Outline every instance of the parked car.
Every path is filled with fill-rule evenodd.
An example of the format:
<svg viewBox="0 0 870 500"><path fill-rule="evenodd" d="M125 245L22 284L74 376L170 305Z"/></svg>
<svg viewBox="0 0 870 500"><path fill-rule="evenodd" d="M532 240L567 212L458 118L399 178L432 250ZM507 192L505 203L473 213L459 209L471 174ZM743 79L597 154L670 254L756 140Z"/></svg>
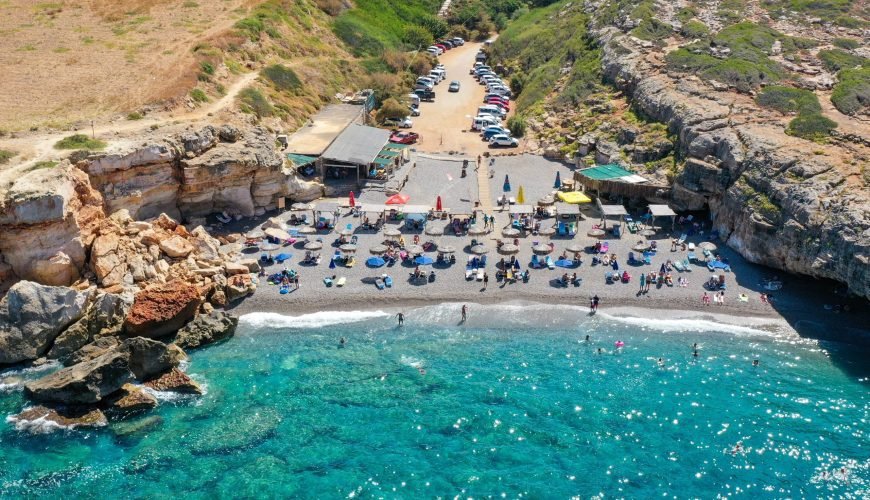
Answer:
<svg viewBox="0 0 870 500"><path fill-rule="evenodd" d="M491 137L489 141L491 147L518 147L519 143L517 139L510 137L504 134L498 134Z"/></svg>
<svg viewBox="0 0 870 500"><path fill-rule="evenodd" d="M416 94L423 101L434 102L436 95L434 91L429 88L419 88L414 90L414 94Z"/></svg>
<svg viewBox="0 0 870 500"><path fill-rule="evenodd" d="M460 82L456 80L455 80L450 83L448 90L450 92L459 92L460 88Z"/></svg>
<svg viewBox="0 0 870 500"><path fill-rule="evenodd" d="M451 40L447 39L443 40L440 40L436 43L447 46L449 50L450 49L454 48L456 46Z"/></svg>
<svg viewBox="0 0 870 500"><path fill-rule="evenodd" d="M502 94L495 92L488 92L484 97L484 102L491 98L498 98L504 100L507 104L511 100Z"/></svg>
<svg viewBox="0 0 870 500"><path fill-rule="evenodd" d="M509 105L510 101L502 96L498 94L492 93L488 93L484 99L484 103L489 104Z"/></svg>
<svg viewBox="0 0 870 500"><path fill-rule="evenodd" d="M396 132L391 135L389 141L394 143L403 144L412 144L416 143L419 138L419 134L412 132L406 132Z"/></svg>
<svg viewBox="0 0 870 500"><path fill-rule="evenodd" d="M440 55L443 54L444 50L441 48L435 45L427 47L427 51L434 50L436 53L436 55Z"/></svg>
<svg viewBox="0 0 870 500"><path fill-rule="evenodd" d="M510 106L508 104L501 100L497 99L491 99L487 100L486 104L490 104L495 105L503 109L506 113L511 111L510 110Z"/></svg>
<svg viewBox="0 0 870 500"><path fill-rule="evenodd" d="M451 39L455 44L460 45L458 46L464 45L465 41L465 40L460 37L455 37Z"/></svg>
<svg viewBox="0 0 870 500"><path fill-rule="evenodd" d="M411 106L410 107L410 116L415 117L420 116L420 110L418 105L413 105Z"/></svg>
<svg viewBox="0 0 870 500"><path fill-rule="evenodd" d="M396 118L389 118L384 121L384 125L389 127L410 128L413 126L413 122L409 116L402 119Z"/></svg>
<svg viewBox="0 0 870 500"><path fill-rule="evenodd" d="M499 125L499 120L495 117L491 115L481 115L473 118L472 122L471 129L476 131L483 130L489 127Z"/></svg>
<svg viewBox="0 0 870 500"><path fill-rule="evenodd" d="M510 137L510 132L502 127L488 127L482 132L482 136L484 140L488 141L495 136L500 135L504 135Z"/></svg>
<svg viewBox="0 0 870 500"><path fill-rule="evenodd" d="M434 46L446 52L448 49L449 51L449 47L443 44L438 43L434 45Z"/></svg>

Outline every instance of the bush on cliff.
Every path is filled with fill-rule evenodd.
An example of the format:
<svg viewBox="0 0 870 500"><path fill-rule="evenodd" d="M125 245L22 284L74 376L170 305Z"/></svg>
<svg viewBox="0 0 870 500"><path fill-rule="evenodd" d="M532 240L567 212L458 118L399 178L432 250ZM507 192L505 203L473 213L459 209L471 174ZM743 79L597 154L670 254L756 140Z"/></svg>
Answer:
<svg viewBox="0 0 870 500"><path fill-rule="evenodd" d="M839 83L834 88L831 97L832 102L836 108L844 114L853 115L861 112L866 113L870 110L870 67L858 69L849 69L838 72Z"/></svg>
<svg viewBox="0 0 870 500"><path fill-rule="evenodd" d="M375 116L378 122L382 123L387 119L393 118L400 119L408 116L410 110L407 105L402 104L396 99L391 97L385 100Z"/></svg>
<svg viewBox="0 0 870 500"><path fill-rule="evenodd" d="M393 2L386 0L356 0L354 8L345 11L336 18L333 24L333 30L356 56L377 56L387 49L414 49L419 48L406 43L403 39L409 26L418 26L429 32L432 37L443 36L445 26L434 17L440 5L440 0L409 0L401 2Z"/></svg>
<svg viewBox="0 0 870 500"><path fill-rule="evenodd" d="M823 50L819 51L818 56L827 70L834 72L846 69L851 69L860 66L870 67L870 60L838 49L831 49L829 50Z"/></svg>
<svg viewBox="0 0 870 500"><path fill-rule="evenodd" d="M821 141L830 135L833 130L837 127L837 123L819 114L815 114L803 114L794 119L790 122L786 132L791 135L809 140L817 141Z"/></svg>
<svg viewBox="0 0 870 500"><path fill-rule="evenodd" d="M296 73L292 69L280 64L275 64L264 69L262 73L273 85L277 90L282 91L296 92L301 89L303 84Z"/></svg>
<svg viewBox="0 0 870 500"><path fill-rule="evenodd" d="M16 153L12 151L0 149L0 165L7 163L12 158L17 155L16 154Z"/></svg>
<svg viewBox="0 0 870 500"><path fill-rule="evenodd" d="M100 140L91 138L83 134L74 134L76 135L69 136L55 143L54 148L57 149L73 149L96 150L103 150L108 144Z"/></svg>
<svg viewBox="0 0 870 500"><path fill-rule="evenodd" d="M271 116L274 114L275 110L273 106L259 90L250 87L242 90L239 94L239 99L242 104L241 108L243 112L251 113L260 118Z"/></svg>
<svg viewBox="0 0 870 500"><path fill-rule="evenodd" d="M807 90L783 86L767 86L759 94L756 100L759 105L777 110L782 113L818 113L822 110L818 99L815 94Z"/></svg>

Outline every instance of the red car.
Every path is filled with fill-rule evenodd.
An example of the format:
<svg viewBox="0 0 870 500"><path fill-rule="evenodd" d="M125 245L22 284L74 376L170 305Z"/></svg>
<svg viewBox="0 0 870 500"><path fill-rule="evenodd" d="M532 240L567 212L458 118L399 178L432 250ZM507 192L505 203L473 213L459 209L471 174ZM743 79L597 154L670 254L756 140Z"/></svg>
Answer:
<svg viewBox="0 0 870 500"><path fill-rule="evenodd" d="M446 45L438 43L438 44L433 45L435 46L442 49L445 52L449 50L451 48Z"/></svg>
<svg viewBox="0 0 870 500"><path fill-rule="evenodd" d="M510 108L509 104L502 100L494 99L491 98L486 101L486 104L494 105L498 106L502 108L507 112L509 112Z"/></svg>
<svg viewBox="0 0 870 500"><path fill-rule="evenodd" d="M389 141L394 143L403 144L414 144L419 138L419 134L412 132L394 132L390 137Z"/></svg>

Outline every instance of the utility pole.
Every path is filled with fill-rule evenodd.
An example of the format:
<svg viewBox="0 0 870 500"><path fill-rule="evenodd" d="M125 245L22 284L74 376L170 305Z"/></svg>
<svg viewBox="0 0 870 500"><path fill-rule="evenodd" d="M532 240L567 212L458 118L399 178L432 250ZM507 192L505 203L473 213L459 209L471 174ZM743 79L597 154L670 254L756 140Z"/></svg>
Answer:
<svg viewBox="0 0 870 500"><path fill-rule="evenodd" d="M92 139L95 139L95 133L94 124L94 120L91 120L92 134Z"/></svg>

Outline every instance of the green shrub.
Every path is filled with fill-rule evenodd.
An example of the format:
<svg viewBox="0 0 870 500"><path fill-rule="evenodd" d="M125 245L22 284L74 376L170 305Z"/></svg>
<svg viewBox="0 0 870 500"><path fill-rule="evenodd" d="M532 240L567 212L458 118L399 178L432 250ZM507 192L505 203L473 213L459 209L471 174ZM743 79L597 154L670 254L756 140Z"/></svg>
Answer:
<svg viewBox="0 0 870 500"><path fill-rule="evenodd" d="M709 34L709 30L705 24L696 20L691 20L684 23L681 28L681 34L687 38L704 38Z"/></svg>
<svg viewBox="0 0 870 500"><path fill-rule="evenodd" d="M400 2L385 0L356 0L354 8L342 12L333 22L333 30L356 56L378 56L387 49L416 49L417 47L405 43L403 39L409 26L421 26L434 37L442 36L446 31L446 27L441 20L434 17L440 5L439 0L407 0Z"/></svg>
<svg viewBox="0 0 870 500"><path fill-rule="evenodd" d="M692 6L688 6L680 9L676 14L676 18L681 22L685 24L687 22L697 16L697 9Z"/></svg>
<svg viewBox="0 0 870 500"><path fill-rule="evenodd" d="M271 116L275 113L275 109L263 94L259 90L249 87L242 90L239 94L239 100L243 103L241 107L242 111L254 114L260 118Z"/></svg>
<svg viewBox="0 0 870 500"><path fill-rule="evenodd" d="M827 70L835 72L845 69L850 69L859 66L866 66L870 67L868 63L868 59L837 49L831 49L829 50L820 50L818 56Z"/></svg>
<svg viewBox="0 0 870 500"><path fill-rule="evenodd" d="M277 90L282 91L288 91L295 92L301 90L303 85L299 77L292 69L280 64L274 64L262 70L262 75L272 83Z"/></svg>
<svg viewBox="0 0 870 500"><path fill-rule="evenodd" d="M425 28L421 26L408 26L405 30L402 36L402 41L408 46L418 50L421 50L433 44L434 40L433 35Z"/></svg>
<svg viewBox="0 0 870 500"><path fill-rule="evenodd" d="M836 46L848 50L854 50L860 46L860 42L856 40L849 38L834 38L832 42Z"/></svg>
<svg viewBox="0 0 870 500"><path fill-rule="evenodd" d="M643 40L653 41L657 41L665 39L673 35L673 28L668 24L657 19L657 18L652 17L642 21L640 25L632 30L631 34Z"/></svg>
<svg viewBox="0 0 870 500"><path fill-rule="evenodd" d="M798 137L815 141L820 141L829 136L832 130L837 127L837 123L817 113L815 114L802 114L792 120L789 124L786 133Z"/></svg>
<svg viewBox="0 0 870 500"><path fill-rule="evenodd" d="M104 149L107 145L104 141L93 139L83 134L74 134L76 135L69 136L57 142L54 146L55 149L75 149L98 150Z"/></svg>
<svg viewBox="0 0 870 500"><path fill-rule="evenodd" d="M831 96L831 100L835 107L844 114L853 115L859 112L870 110L870 67L858 69L849 69L841 71L837 74L839 81L834 88Z"/></svg>
<svg viewBox="0 0 870 500"><path fill-rule="evenodd" d="M57 161L50 160L41 161L37 162L25 170L28 172L43 169L50 169L55 167L60 163Z"/></svg>
<svg viewBox="0 0 870 500"><path fill-rule="evenodd" d="M265 25L262 19L254 17L242 19L236 22L235 27L244 33L253 41L259 40L260 35L265 29Z"/></svg>
<svg viewBox="0 0 870 500"><path fill-rule="evenodd" d="M209 62L205 61L204 61L200 63L200 67L203 73L207 74L208 75L213 75L215 71L214 65Z"/></svg>
<svg viewBox="0 0 870 500"><path fill-rule="evenodd" d="M525 118L520 115L515 115L507 120L507 126L510 131L512 136L515 137L520 138L524 136L526 132L526 123Z"/></svg>
<svg viewBox="0 0 870 500"><path fill-rule="evenodd" d="M136 110L136 112L132 112L127 115L127 119L132 121L144 119L144 115Z"/></svg>
<svg viewBox="0 0 870 500"><path fill-rule="evenodd" d="M198 88L194 88L190 93L191 98L196 102L208 102L209 98L203 90Z"/></svg>
<svg viewBox="0 0 870 500"><path fill-rule="evenodd" d="M806 90L783 86L767 86L758 95L756 99L759 105L777 110L782 113L817 113L821 112L821 106L817 97L813 92Z"/></svg>
<svg viewBox="0 0 870 500"><path fill-rule="evenodd" d="M410 110L408 106L401 103L396 99L392 97L386 99L376 113L376 118L379 123L382 123L386 120L391 118L400 119L404 118L409 115Z"/></svg>
<svg viewBox="0 0 870 500"><path fill-rule="evenodd" d="M8 163L9 160L15 156L16 156L16 153L12 151L0 149L0 165Z"/></svg>

